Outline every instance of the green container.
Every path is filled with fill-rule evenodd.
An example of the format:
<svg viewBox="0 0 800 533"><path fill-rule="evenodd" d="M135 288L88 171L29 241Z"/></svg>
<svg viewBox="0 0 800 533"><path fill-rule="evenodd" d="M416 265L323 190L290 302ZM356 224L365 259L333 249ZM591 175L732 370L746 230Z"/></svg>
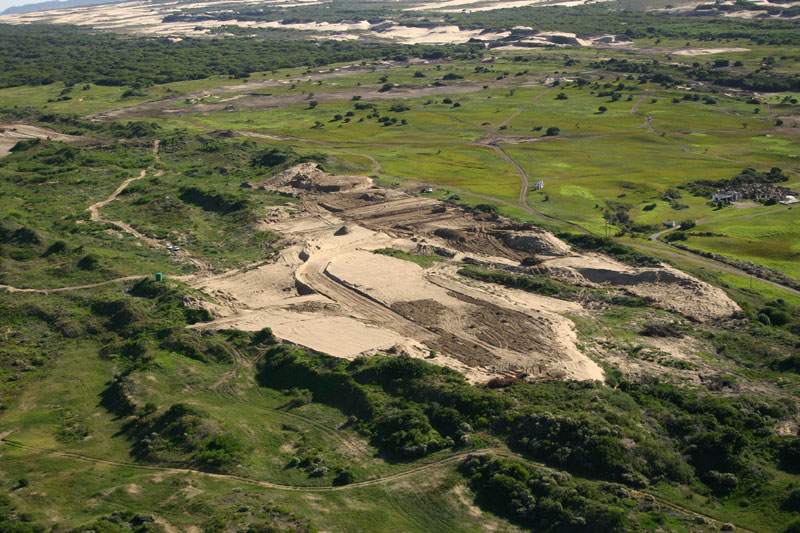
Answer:
<svg viewBox="0 0 800 533"><path fill-rule="evenodd" d="M155 281L160 282L163 280L163 276L161 272L157 272L155 275Z"/></svg>

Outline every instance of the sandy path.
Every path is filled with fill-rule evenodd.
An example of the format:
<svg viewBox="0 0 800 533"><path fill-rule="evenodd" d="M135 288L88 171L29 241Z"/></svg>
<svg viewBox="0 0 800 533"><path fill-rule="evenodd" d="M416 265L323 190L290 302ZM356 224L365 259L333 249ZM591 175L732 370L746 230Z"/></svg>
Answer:
<svg viewBox="0 0 800 533"><path fill-rule="evenodd" d="M521 182L518 205L527 212L538 216L547 219L566 224L576 229L582 233L588 234L590 232L579 225L544 213L534 209L528 204L527 198L530 186L528 176L525 170L520 166L498 145L491 145L491 148L495 150L500 156L514 168L520 178Z"/></svg>
<svg viewBox="0 0 800 533"><path fill-rule="evenodd" d="M161 249L164 245L161 241L149 237L143 234L125 222L113 220L104 219L98 210L116 199L120 193L126 189L130 183L141 179L145 177L148 171L155 171L155 176L159 176L163 174L163 170L155 170L155 166L151 166L146 169L142 170L137 177L127 179L107 198L91 205L87 209L90 213L90 220L94 222L98 222L111 224L151 246L152 248ZM194 265L201 272L207 272L212 270L211 265L184 249L171 253L175 258ZM160 141L155 139L152 150L157 164L160 160L158 154Z"/></svg>
<svg viewBox="0 0 800 533"><path fill-rule="evenodd" d="M11 293L20 292L37 293L47 295L55 292L59 292L92 288L110 284L134 280L141 279L143 276L127 276L96 283L83 285L62 287L50 289L42 289L18 288L6 285L0 285L0 290L4 290Z"/></svg>
<svg viewBox="0 0 800 533"><path fill-rule="evenodd" d="M639 108L646 98L650 96L650 92L645 92L641 97L634 105L631 110L630 113L635 116L643 116L638 113ZM652 116L647 115L642 117L646 120L642 126L638 128L646 127L649 133L654 134L656 132L652 126Z"/></svg>
<svg viewBox="0 0 800 533"><path fill-rule="evenodd" d="M485 448L462 452L413 467L402 472L340 486L313 486L289 485L257 480L237 475L212 473L189 468L167 467L100 459L73 452L40 448L10 440L4 436L0 441L6 445L35 452L39 455L47 455L68 458L100 465L129 468L173 474L187 474L216 479L224 479L275 490L307 492L329 492L350 490L368 486L383 484L399 480L461 461L471 454L494 453L503 451L495 448Z"/></svg>
<svg viewBox="0 0 800 533"><path fill-rule="evenodd" d="M751 274L724 263L719 262L709 258L704 257L693 252L675 247L671 244L658 241L658 243L670 247L672 250L666 250L662 248L655 249L650 245L643 243L629 243L626 245L651 253L661 254L679 260L690 260L703 268L707 268L713 271L723 271L749 278L753 278ZM800 291L771 280L760 278L755 278L759 281L791 293L800 296Z"/></svg>
<svg viewBox="0 0 800 533"><path fill-rule="evenodd" d="M660 240L661 236L671 231L679 229L680 225L675 226L677 227L664 229L649 236L652 242L668 246L676 252L667 251L660 249L658 250L674 257L678 257L685 259L687 255L691 255L693 261L708 267L714 270L721 270L736 274L750 278L755 278L762 282L800 296L800 291L769 279L758 277L730 265L699 255L692 251L679 248L670 243L666 242ZM765 214L771 214L785 209L780 209L767 212L731 217L731 219L742 218L749 218ZM652 253L652 250L646 245L634 243L630 243L629 245ZM706 223L729 220L728 219L704 221ZM699 225L704 222L698 222Z"/></svg>

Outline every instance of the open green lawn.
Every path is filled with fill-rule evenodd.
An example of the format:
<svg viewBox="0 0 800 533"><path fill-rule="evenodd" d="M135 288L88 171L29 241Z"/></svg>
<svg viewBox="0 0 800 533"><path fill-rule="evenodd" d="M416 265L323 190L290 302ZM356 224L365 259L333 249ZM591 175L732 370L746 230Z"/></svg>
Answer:
<svg viewBox="0 0 800 533"><path fill-rule="evenodd" d="M784 209L778 212L763 214L743 215L743 218L723 219L698 225L690 234L700 232L710 232L720 236L690 236L686 243L690 247L760 264L783 272L796 279L800 279L800 208Z"/></svg>

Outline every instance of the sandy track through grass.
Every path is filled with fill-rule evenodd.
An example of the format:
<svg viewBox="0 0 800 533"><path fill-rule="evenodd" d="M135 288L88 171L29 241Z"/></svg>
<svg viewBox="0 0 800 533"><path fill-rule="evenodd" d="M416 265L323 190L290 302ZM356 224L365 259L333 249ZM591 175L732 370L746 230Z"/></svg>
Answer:
<svg viewBox="0 0 800 533"><path fill-rule="evenodd" d="M528 176L524 169L520 166L498 145L492 145L491 148L495 150L499 155L515 169L521 181L518 203L520 207L529 213L534 214L540 217L569 225L582 233L588 234L590 232L579 225L541 212L532 208L528 205L527 198L530 186Z"/></svg>
<svg viewBox="0 0 800 533"><path fill-rule="evenodd" d="M18 288L6 285L0 285L0 290L4 290L8 292L15 293L19 292L24 293L35 293L47 295L56 292L60 292L93 288L109 284L117 283L141 279L142 276L127 276L96 283L83 285L62 287L49 289Z"/></svg>
<svg viewBox="0 0 800 533"><path fill-rule="evenodd" d="M219 479L225 479L276 490L307 492L326 492L350 490L370 486L388 483L457 462L472 454L495 453L503 452L493 448L484 448L463 452L416 466L402 472L340 486L315 486L289 485L257 480L237 475L208 472L190 468L150 465L101 459L73 452L58 450L45 449L25 444L3 437L0 441L6 445L34 452L37 456L44 455L63 457L96 464L178 474L188 474Z"/></svg>
<svg viewBox="0 0 800 533"><path fill-rule="evenodd" d="M146 243L150 246L157 249L161 249L163 245L161 241L149 237L143 234L125 222L113 220L104 219L98 210L116 199L132 182L139 180L145 177L148 171L155 171L155 176L157 177L163 174L163 170L157 170L154 164L140 172L139 176L125 180L109 197L90 206L86 210L90 212L90 220L94 222L108 223L112 224L127 233ZM180 260L187 262L195 266L200 273L212 271L211 265L186 250L182 249L171 253ZM152 150L157 165L160 161L158 153L160 141L155 139Z"/></svg>

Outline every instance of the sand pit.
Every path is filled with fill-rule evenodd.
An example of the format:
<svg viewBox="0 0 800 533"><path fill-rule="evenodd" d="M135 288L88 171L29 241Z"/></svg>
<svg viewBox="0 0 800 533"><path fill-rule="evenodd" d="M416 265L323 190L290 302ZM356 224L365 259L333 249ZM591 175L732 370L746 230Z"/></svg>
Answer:
<svg viewBox="0 0 800 533"><path fill-rule="evenodd" d="M47 128L24 124L4 124L0 123L0 157L8 155L16 143L22 140L33 139L45 139L77 145L84 145L97 143L100 141L86 137L66 135Z"/></svg>
<svg viewBox="0 0 800 533"><path fill-rule="evenodd" d="M328 175L312 164L302 164L254 185L300 199L291 209L273 208L261 226L283 235L283 249L275 260L263 266L189 280L191 285L213 298L217 303L198 303L212 310L216 320L193 326L200 328L233 328L254 331L269 326L281 340L348 359L376 353L404 353L461 371L471 382L484 382L502 375L532 380L545 379L603 380L603 370L580 349L574 324L567 316L593 316L579 301L568 301L464 277L457 272L465 262L513 272L544 272L569 283L640 295L656 306L701 321L729 315L739 309L723 292L670 267L634 268L596 254L579 254L548 232L529 225L394 190L375 188L367 178ZM374 252L384 248L440 257L426 269L414 262ZM528 267L521 263L534 255L540 265Z"/></svg>

